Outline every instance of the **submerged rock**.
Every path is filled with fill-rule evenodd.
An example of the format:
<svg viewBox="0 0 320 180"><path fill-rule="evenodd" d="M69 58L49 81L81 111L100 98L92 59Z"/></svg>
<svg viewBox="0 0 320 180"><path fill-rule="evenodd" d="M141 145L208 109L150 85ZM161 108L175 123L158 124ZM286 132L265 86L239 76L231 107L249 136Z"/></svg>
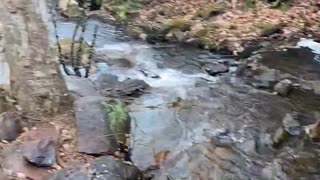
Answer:
<svg viewBox="0 0 320 180"><path fill-rule="evenodd" d="M280 146L280 145L288 140L290 136L290 134L285 130L281 127L282 128L278 128L275 133L273 137L273 145L276 147Z"/></svg>
<svg viewBox="0 0 320 180"><path fill-rule="evenodd" d="M124 97L128 96L133 97L137 97L143 94L145 90L146 90L151 87L150 86L142 80L130 79L126 79L125 81L121 82L114 87L105 89L103 90L103 94L104 96L119 97Z"/></svg>
<svg viewBox="0 0 320 180"><path fill-rule="evenodd" d="M228 72L229 70L228 66L224 65L225 64L215 63L216 64L210 63L212 64L208 64L204 65L204 68L207 73L212 76L214 76L224 73Z"/></svg>
<svg viewBox="0 0 320 180"><path fill-rule="evenodd" d="M282 121L284 129L291 135L296 136L296 135L300 135L302 132L302 127L301 127L299 122L293 118L291 114L286 114L286 115L283 119Z"/></svg>
<svg viewBox="0 0 320 180"><path fill-rule="evenodd" d="M276 92L280 95L285 96L289 94L290 90L292 90L292 82L290 80L286 79L281 81L275 85L274 90Z"/></svg>
<svg viewBox="0 0 320 180"><path fill-rule="evenodd" d="M95 86L101 91L102 90L106 89L110 89L115 88L119 83L120 85L120 81L118 81L118 77L114 75L108 74L101 74L98 78L98 79L94 81Z"/></svg>
<svg viewBox="0 0 320 180"><path fill-rule="evenodd" d="M20 120L17 116L13 114L8 112L3 112L5 113L0 114L0 140L13 141L22 133L22 126Z"/></svg>
<svg viewBox="0 0 320 180"><path fill-rule="evenodd" d="M261 83L267 88L269 88L274 84L280 80L280 71L273 69L263 68L259 69L261 68L257 69L258 73L258 74L253 76L254 79Z"/></svg>
<svg viewBox="0 0 320 180"><path fill-rule="evenodd" d="M79 99L75 102L75 110L77 129L77 150L80 152L90 154L98 154L113 153L118 149L118 144L112 131L110 127L109 120L106 115L107 111L103 108L102 104L105 98L92 96L87 97L83 97Z"/></svg>

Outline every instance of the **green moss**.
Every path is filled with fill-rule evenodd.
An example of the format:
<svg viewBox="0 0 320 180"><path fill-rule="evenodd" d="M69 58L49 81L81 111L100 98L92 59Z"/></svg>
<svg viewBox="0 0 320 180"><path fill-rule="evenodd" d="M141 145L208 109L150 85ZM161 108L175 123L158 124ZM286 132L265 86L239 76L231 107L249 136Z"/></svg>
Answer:
<svg viewBox="0 0 320 180"><path fill-rule="evenodd" d="M167 23L166 24L167 28L166 28L168 32L169 32L175 29L178 30L185 32L183 31L189 31L191 28L191 22L189 20L181 19L175 19L173 20L172 20Z"/></svg>
<svg viewBox="0 0 320 180"><path fill-rule="evenodd" d="M210 38L208 37L200 37L199 40L199 44L201 48L208 48L210 45Z"/></svg>
<svg viewBox="0 0 320 180"><path fill-rule="evenodd" d="M126 105L119 100L114 101L116 102L103 102L102 105L106 112L106 126L110 126L110 128L117 138L118 141L124 141L124 136L126 132L127 134L127 129L129 121L128 109L127 109Z"/></svg>
<svg viewBox="0 0 320 180"><path fill-rule="evenodd" d="M207 28L202 29L198 30L195 34L196 37L199 38L204 37L208 35L209 31Z"/></svg>
<svg viewBox="0 0 320 180"><path fill-rule="evenodd" d="M282 11L287 11L289 8L290 7L288 2L287 1L283 1L279 0L275 2L274 1L271 5L271 8L278 9Z"/></svg>
<svg viewBox="0 0 320 180"><path fill-rule="evenodd" d="M142 32L143 34L143 32L142 28L138 27L139 26L129 25L127 28L127 30L128 34L134 37L138 37Z"/></svg>
<svg viewBox="0 0 320 180"><path fill-rule="evenodd" d="M276 33L281 30L282 26L283 25L278 24L274 24L266 22L260 22L262 23L258 23L256 26L261 29L261 34L264 36L266 36Z"/></svg>
<svg viewBox="0 0 320 180"><path fill-rule="evenodd" d="M115 12L116 16L117 19L121 21L127 21L128 17L128 15L134 11L135 11L142 8L143 6L141 2L136 0L117 0L113 2L112 11Z"/></svg>
<svg viewBox="0 0 320 180"><path fill-rule="evenodd" d="M245 0L245 4L247 8L252 8L256 6L257 1L255 0Z"/></svg>
<svg viewBox="0 0 320 180"><path fill-rule="evenodd" d="M225 8L223 6L215 4L212 4L208 6L207 9L203 10L202 10L198 12L199 16L206 19L211 17L214 16L218 15L222 13L223 13Z"/></svg>

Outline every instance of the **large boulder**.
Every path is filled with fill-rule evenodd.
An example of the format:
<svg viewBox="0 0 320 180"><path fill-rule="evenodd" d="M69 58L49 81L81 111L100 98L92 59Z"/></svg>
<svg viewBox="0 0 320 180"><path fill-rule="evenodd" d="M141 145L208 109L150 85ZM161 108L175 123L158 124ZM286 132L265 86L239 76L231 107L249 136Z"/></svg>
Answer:
<svg viewBox="0 0 320 180"><path fill-rule="evenodd" d="M107 114L107 110L103 106L103 102L105 102L104 98L95 96L86 96L88 97L83 97L77 100L74 105L76 118L77 130L77 150L80 152L90 154L103 154L108 153L113 154L118 148L118 144L115 136L110 126L109 121Z"/></svg>
<svg viewBox="0 0 320 180"><path fill-rule="evenodd" d="M155 175L155 179L160 179L168 176L174 179L191 178L189 177L208 179L246 179L254 177L258 179L260 167L246 162L243 158L247 157L254 162L256 160L250 158L258 153L267 151L270 147L263 147L272 144L270 137L267 143L263 143L263 134L256 136L256 131L249 131L245 128L249 122L252 127L257 127L263 133L269 127L279 122L279 121L288 110L289 104L282 102L280 97L254 91L249 86L238 87L230 86L223 83L218 83L211 88L205 87L194 87L185 93L182 99L172 102L172 89L167 91L157 92L153 94L146 94L137 99L130 107L131 125L131 143L133 147L131 159L135 165L142 169L159 168L161 173ZM219 139L215 139L211 145L211 137L216 136L219 135ZM160 93L161 97L159 100L157 93ZM227 128L227 131L220 131ZM234 148L239 148L235 152ZM245 154L243 157L240 152ZM170 98L165 98L170 95Z"/></svg>

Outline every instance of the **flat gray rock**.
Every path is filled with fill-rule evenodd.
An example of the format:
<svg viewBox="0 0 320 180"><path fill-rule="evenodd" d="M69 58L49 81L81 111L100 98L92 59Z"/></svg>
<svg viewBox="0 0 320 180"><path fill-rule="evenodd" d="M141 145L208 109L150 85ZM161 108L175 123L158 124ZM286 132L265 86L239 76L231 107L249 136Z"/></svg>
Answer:
<svg viewBox="0 0 320 180"><path fill-rule="evenodd" d="M87 97L83 97L77 100L74 107L75 109L77 129L77 148L79 152L90 154L99 154L112 153L116 151L118 147L118 144L114 136L109 134L114 134L110 129L106 122L106 113L102 106L102 102L105 100L101 97L93 96L89 96Z"/></svg>
<svg viewBox="0 0 320 180"><path fill-rule="evenodd" d="M94 96L101 96L95 88L93 84L90 80L86 78L82 78L75 76L64 76L64 78L68 92L76 99L81 98L79 97Z"/></svg>

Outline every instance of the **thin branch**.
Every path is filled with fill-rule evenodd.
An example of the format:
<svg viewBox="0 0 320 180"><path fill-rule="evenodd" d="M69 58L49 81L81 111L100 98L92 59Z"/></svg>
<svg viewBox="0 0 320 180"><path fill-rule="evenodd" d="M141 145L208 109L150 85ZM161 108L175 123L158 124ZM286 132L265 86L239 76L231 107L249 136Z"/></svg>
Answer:
<svg viewBox="0 0 320 180"><path fill-rule="evenodd" d="M80 64L81 66L82 56L81 57L83 49L82 45L84 40L83 36L85 32L86 28L86 25L83 25L82 28L82 30L79 41L79 47L77 53L76 59L76 63L74 69L75 72L77 76L81 77L81 74L79 70Z"/></svg>
<svg viewBox="0 0 320 180"><path fill-rule="evenodd" d="M80 26L80 25L82 22L80 19L77 23L75 28L74 31L71 44L70 57L71 66L74 68L75 68L74 57L73 59L74 51L74 46L76 42L75 37L76 39L77 32Z"/></svg>
<svg viewBox="0 0 320 180"><path fill-rule="evenodd" d="M98 30L98 25L96 25L94 31L92 42L90 46L90 50L88 60L89 60L88 64L85 68L86 72L85 78L88 78L89 76L89 72L91 67L91 63L94 52L94 48L96 43L97 34Z"/></svg>
<svg viewBox="0 0 320 180"><path fill-rule="evenodd" d="M63 68L64 72L68 75L70 75L70 74L66 66L64 61L64 57L62 53L62 49L59 41L59 37L57 29L57 24L55 19L52 15L52 20L54 27L56 42L58 50L58 55L59 53L58 57L59 61Z"/></svg>

